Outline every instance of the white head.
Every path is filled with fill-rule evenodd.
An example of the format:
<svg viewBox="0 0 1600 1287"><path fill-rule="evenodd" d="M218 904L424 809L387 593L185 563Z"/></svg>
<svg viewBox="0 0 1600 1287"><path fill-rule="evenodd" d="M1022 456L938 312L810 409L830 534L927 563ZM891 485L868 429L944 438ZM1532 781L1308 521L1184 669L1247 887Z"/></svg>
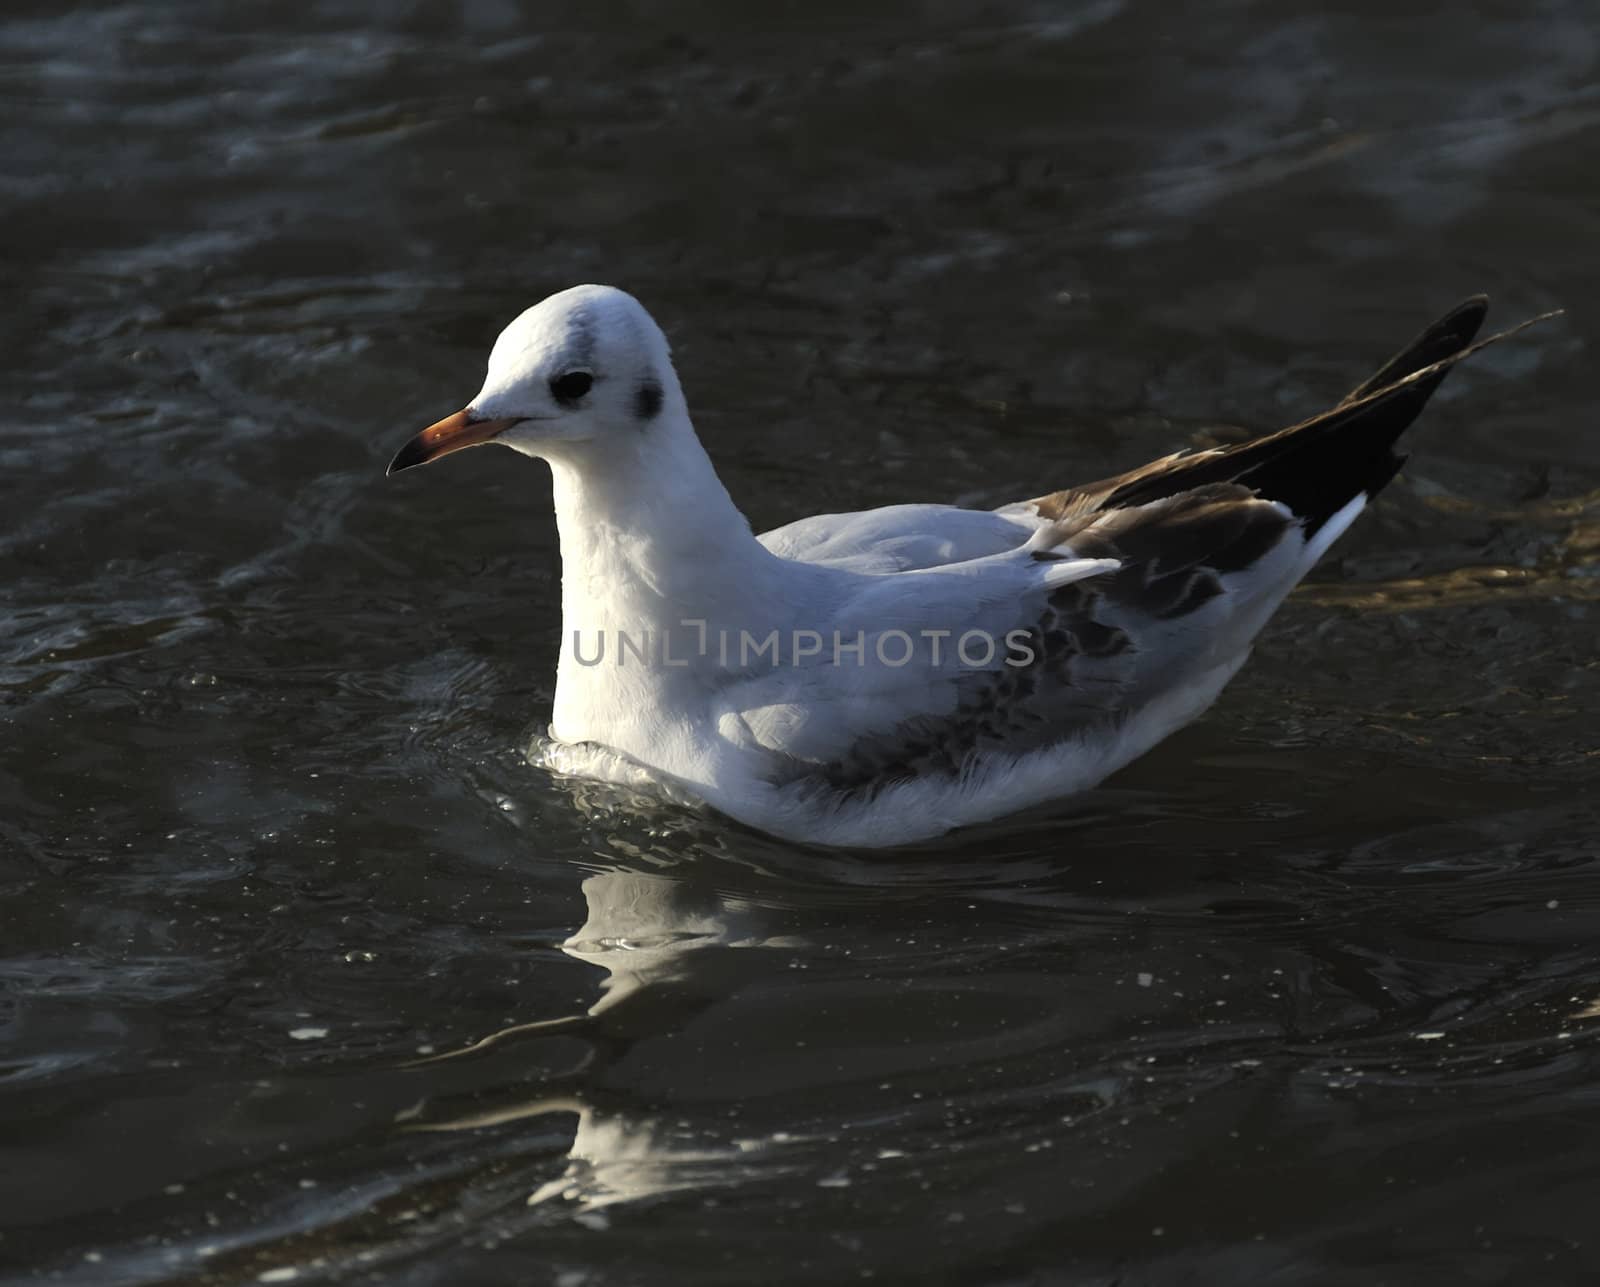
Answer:
<svg viewBox="0 0 1600 1287"><path fill-rule="evenodd" d="M566 444L589 442L607 443L649 432L663 420L681 418L686 411L665 335L633 296L609 286L581 285L553 295L520 315L501 333L493 346L483 387L465 408L422 431L401 448L388 469L390 473L434 460L454 450L496 441L529 455L544 456Z"/></svg>

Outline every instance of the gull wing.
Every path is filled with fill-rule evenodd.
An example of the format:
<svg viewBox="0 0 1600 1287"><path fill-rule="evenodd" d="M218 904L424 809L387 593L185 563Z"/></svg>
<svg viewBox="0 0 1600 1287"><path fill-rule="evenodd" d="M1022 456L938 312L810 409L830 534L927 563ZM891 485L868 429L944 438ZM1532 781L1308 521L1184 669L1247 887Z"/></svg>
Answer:
<svg viewBox="0 0 1600 1287"><path fill-rule="evenodd" d="M857 572L877 574L920 570L961 563L1018 548L1032 536L1038 524L1033 518L935 504L907 504L856 512L810 516L761 535L757 539L779 557Z"/></svg>
<svg viewBox="0 0 1600 1287"><path fill-rule="evenodd" d="M1116 726L1166 689L1239 665L1260 625L1319 552L1287 510L1238 486L1220 485L1099 516L1062 539L1050 526L1007 553L921 571L865 577L817 629L825 645L802 665L782 665L738 681L723 694L719 724L727 738L774 752L774 780L814 779L835 790L860 791L932 772L956 772L977 751L1016 753ZM860 644L859 652L835 652L835 640Z"/></svg>
<svg viewBox="0 0 1600 1287"><path fill-rule="evenodd" d="M865 657L842 664L827 649L807 663L743 678L724 696L724 734L775 752L781 777L816 780L840 791L868 791L934 771L958 772L982 751L1017 753L1127 723L1158 698L1189 686L1213 694L1242 662L1272 610L1403 463L1393 446L1458 360L1520 327L1473 345L1487 302L1476 296L1446 314L1331 410L1287 429L1226 449L1168 456L1122 475L988 513L937 506L908 506L807 520L760 538L777 553L870 575L817 630L864 642ZM970 632L1001 644L985 665L947 654L939 665L926 650L898 667L884 663L876 645L892 631L955 640Z"/></svg>

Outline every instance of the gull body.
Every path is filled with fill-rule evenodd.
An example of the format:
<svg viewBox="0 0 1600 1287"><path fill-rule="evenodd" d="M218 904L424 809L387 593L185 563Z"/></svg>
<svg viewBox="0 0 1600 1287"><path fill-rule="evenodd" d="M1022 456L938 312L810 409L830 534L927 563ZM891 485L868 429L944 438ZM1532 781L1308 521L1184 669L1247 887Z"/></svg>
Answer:
<svg viewBox="0 0 1600 1287"><path fill-rule="evenodd" d="M469 446L493 442L548 462L562 556L562 641L547 763L558 771L672 790L773 834L810 843L879 846L919 840L1087 789L1205 710L1241 665L1271 612L1400 466L1392 445L1474 338L1487 304L1477 297L1453 309L1329 413L1234 448L1169 455L1129 474L983 511L929 503L809 517L757 537L721 482L695 433L664 334L634 297L608 286L579 286L552 296L515 319L495 342L483 387L466 408L416 435L395 458L391 473Z"/></svg>

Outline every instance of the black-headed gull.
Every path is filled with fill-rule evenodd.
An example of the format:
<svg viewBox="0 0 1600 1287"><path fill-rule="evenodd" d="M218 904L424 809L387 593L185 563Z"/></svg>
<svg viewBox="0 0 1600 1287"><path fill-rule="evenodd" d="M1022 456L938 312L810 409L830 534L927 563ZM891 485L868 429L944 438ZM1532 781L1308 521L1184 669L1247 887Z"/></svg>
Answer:
<svg viewBox="0 0 1600 1287"><path fill-rule="evenodd" d="M547 763L560 771L684 793L764 831L812 843L879 846L920 840L1089 788L1204 711L1242 664L1267 617L1401 466L1393 445L1475 337L1488 305L1478 296L1451 310L1328 413L1232 448L1176 453L1114 478L983 511L925 503L806 518L757 537L731 499L696 436L662 330L630 294L588 284L558 293L517 317L495 341L484 386L465 408L420 432L393 458L391 473L475 444L500 443L551 465L563 565L561 650Z"/></svg>

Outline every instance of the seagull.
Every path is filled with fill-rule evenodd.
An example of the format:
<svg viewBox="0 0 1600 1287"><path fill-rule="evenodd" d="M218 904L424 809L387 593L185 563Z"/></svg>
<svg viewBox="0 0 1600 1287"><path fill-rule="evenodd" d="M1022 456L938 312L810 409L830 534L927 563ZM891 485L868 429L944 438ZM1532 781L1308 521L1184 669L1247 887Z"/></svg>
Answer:
<svg viewBox="0 0 1600 1287"><path fill-rule="evenodd" d="M1239 669L1271 613L1402 466L1394 444L1458 360L1511 331L1474 343L1488 300L1473 296L1445 314L1328 412L1238 445L1169 454L1129 472L984 511L930 502L807 517L757 536L726 490L696 435L664 332L634 297L611 286L577 285L520 314L495 340L482 389L465 407L414 435L391 461L390 475L471 446L497 443L550 465L562 563L562 637L549 738L538 760L554 772L663 791L792 842L873 848L918 842L1089 789L1204 712Z"/></svg>

